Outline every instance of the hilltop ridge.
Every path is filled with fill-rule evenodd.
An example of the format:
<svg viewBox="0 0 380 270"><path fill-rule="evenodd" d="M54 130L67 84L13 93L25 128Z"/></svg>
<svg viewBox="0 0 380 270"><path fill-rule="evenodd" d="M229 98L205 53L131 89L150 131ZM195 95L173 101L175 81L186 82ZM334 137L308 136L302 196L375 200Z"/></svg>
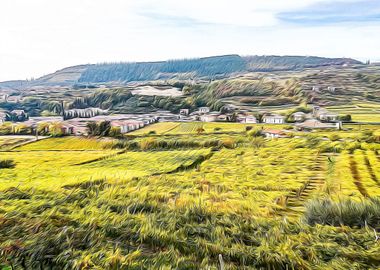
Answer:
<svg viewBox="0 0 380 270"><path fill-rule="evenodd" d="M359 61L348 58L330 58L311 56L276 56L272 55L266 56L241 56L234 54L228 55L214 56L190 59L160 61L154 62L130 62L110 63L90 64L67 67L52 73L31 81L14 81L0 82L0 87L15 88L13 87L24 88L36 86L68 86L80 83L84 84L109 83L116 82L120 84L137 81L149 81L163 79L190 79L199 78L212 79L225 77L236 73L259 72L284 71L299 70L318 67L352 65L358 65L363 64Z"/></svg>

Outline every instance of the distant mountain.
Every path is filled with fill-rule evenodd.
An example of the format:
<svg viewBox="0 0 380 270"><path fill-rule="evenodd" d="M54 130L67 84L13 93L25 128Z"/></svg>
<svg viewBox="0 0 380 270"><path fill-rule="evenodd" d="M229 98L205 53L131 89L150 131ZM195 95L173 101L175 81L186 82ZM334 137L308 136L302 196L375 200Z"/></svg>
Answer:
<svg viewBox="0 0 380 270"><path fill-rule="evenodd" d="M222 56L217 56L193 59L173 60L157 62L115 63L109 63L90 65L81 65L66 68L45 76L33 81L22 81L6 82L0 83L0 87L23 87L57 85L66 86L77 84L85 84L108 83L116 82L121 84L136 81L150 81L154 80L175 78L180 79L200 78L209 79L218 78L236 73L242 73L259 71L263 72L292 70L326 66L356 65L362 63L356 60L348 58L330 58L302 56L248 56L242 57L238 55L224 55Z"/></svg>

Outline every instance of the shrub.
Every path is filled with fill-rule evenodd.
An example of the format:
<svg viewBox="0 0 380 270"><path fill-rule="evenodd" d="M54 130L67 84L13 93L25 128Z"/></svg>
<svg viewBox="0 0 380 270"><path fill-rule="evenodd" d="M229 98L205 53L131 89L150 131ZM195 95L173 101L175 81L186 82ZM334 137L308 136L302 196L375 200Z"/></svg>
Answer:
<svg viewBox="0 0 380 270"><path fill-rule="evenodd" d="M248 132L248 136L252 138L258 137L262 137L263 135L263 131L260 129L253 129Z"/></svg>
<svg viewBox="0 0 380 270"><path fill-rule="evenodd" d="M222 142L222 145L226 148L231 149L235 148L236 144L234 140L230 138L226 138L228 139L224 139Z"/></svg>
<svg viewBox="0 0 380 270"><path fill-rule="evenodd" d="M5 160L0 160L0 169L10 168L14 168L15 166L15 164L13 160L7 159Z"/></svg>
<svg viewBox="0 0 380 270"><path fill-rule="evenodd" d="M146 139L141 141L140 143L140 147L143 151L144 150L152 149L155 144L156 144L156 140L152 138L148 138Z"/></svg>
<svg viewBox="0 0 380 270"><path fill-rule="evenodd" d="M340 226L342 225L352 227L364 227L366 224L372 227L378 228L380 225L380 198L367 200L359 202L347 199L339 202L335 202L330 199L318 199L310 201L306 206L306 210L304 216L306 221L309 225L324 224L322 225Z"/></svg>
<svg viewBox="0 0 380 270"><path fill-rule="evenodd" d="M329 138L331 141L336 141L340 140L340 136L337 134L334 133L330 135Z"/></svg>

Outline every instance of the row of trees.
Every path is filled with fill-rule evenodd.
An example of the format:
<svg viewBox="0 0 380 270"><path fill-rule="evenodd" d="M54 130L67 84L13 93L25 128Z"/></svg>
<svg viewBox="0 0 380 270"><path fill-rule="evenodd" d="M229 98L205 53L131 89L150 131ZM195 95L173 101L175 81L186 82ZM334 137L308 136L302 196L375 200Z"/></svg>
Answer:
<svg viewBox="0 0 380 270"><path fill-rule="evenodd" d="M162 78L162 74L173 73L184 73L193 74L196 76L215 76L221 74L228 74L244 70L246 65L245 61L239 55L227 55L229 56L210 57L206 58L194 59L174 60L163 62L128 63L109 63L94 65L90 66L81 76L79 80L80 83L94 83L116 81L121 81L125 82L132 81L156 80Z"/></svg>

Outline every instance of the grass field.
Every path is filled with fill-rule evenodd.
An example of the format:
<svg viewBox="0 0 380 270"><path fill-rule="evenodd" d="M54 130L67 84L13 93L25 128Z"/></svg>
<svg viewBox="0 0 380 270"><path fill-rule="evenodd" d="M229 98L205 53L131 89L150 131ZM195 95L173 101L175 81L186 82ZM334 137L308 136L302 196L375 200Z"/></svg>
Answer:
<svg viewBox="0 0 380 270"><path fill-rule="evenodd" d="M288 125L274 124L249 124L233 123L219 122L221 123L213 122L185 122L181 123L165 122L157 123L146 127L139 130L128 133L128 135L148 135L150 131L155 133L153 134L164 135L170 135L193 134L197 134L199 128L203 128L202 133L224 133L233 132L242 133L246 131L247 126L259 128L272 129L280 129Z"/></svg>
<svg viewBox="0 0 380 270"><path fill-rule="evenodd" d="M0 169L0 265L31 269L141 269L220 269L220 255L227 269L378 269L380 261L377 257L379 247L373 231L379 230L377 210L366 210L358 214L349 214L362 208L349 205L348 216L359 223L350 222L342 218L333 223L336 214L323 214L331 208L331 203L341 203L350 198L357 203L370 202L380 196L380 157L378 143L352 140L362 134L358 128L344 132L339 142L322 139L332 134L318 132L298 138L276 139L272 140L247 136L244 124L201 123L206 134L196 134L197 125L193 123L163 123L147 127L157 133L147 139L141 129L137 138L127 138L126 141L144 144L148 140L230 140L235 143L210 147L199 147L126 150L122 148L113 149L117 141L68 137L47 139L0 152L0 160L13 160L14 166ZM321 150L332 144L340 147L341 151L325 152ZM317 208L317 202L322 199L332 200ZM314 219L328 220L326 224L319 223L313 225Z"/></svg>
<svg viewBox="0 0 380 270"><path fill-rule="evenodd" d="M31 141L31 138L14 137L10 136L0 136L0 150L6 150L11 148L21 143L25 143L26 142Z"/></svg>

